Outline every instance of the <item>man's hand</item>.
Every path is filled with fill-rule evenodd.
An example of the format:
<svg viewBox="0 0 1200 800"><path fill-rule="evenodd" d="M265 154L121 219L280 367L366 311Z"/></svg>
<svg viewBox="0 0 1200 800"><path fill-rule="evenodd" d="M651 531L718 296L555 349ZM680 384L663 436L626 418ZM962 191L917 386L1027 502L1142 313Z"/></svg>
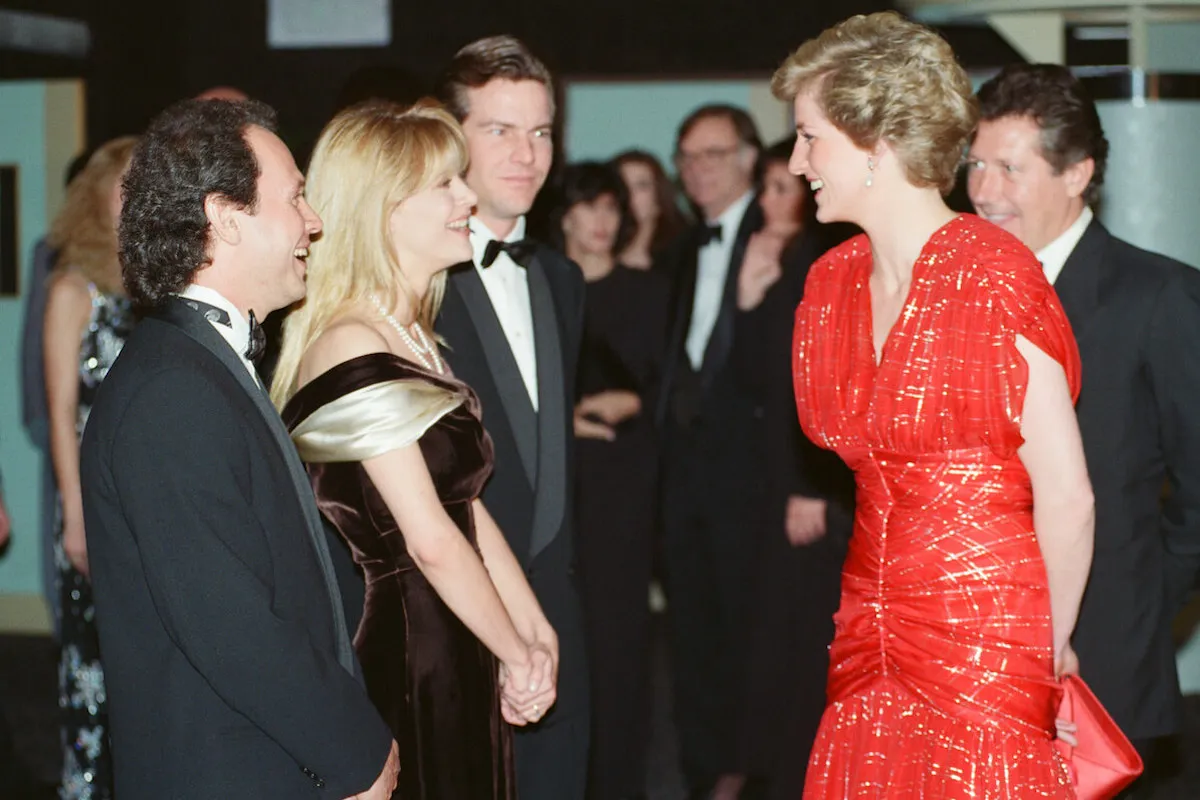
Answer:
<svg viewBox="0 0 1200 800"><path fill-rule="evenodd" d="M10 538L11 530L11 520L7 510L3 501L3 497L0 495L0 549L6 546Z"/></svg>
<svg viewBox="0 0 1200 800"><path fill-rule="evenodd" d="M389 800L397 785L400 768L397 743L393 740L389 754L382 771L372 786L365 792L356 795L346 800Z"/></svg>
<svg viewBox="0 0 1200 800"><path fill-rule="evenodd" d="M788 498L785 516L785 529L789 542L794 546L810 545L823 537L826 532L826 518L827 504L825 500L795 495Z"/></svg>

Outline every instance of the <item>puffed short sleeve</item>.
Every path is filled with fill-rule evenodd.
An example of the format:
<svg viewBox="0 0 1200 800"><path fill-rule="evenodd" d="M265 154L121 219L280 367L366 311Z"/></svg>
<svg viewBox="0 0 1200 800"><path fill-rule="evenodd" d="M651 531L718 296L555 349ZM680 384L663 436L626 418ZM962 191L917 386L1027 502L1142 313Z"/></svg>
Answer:
<svg viewBox="0 0 1200 800"><path fill-rule="evenodd" d="M1047 354L1063 367L1073 402L1078 398L1081 379L1081 362L1073 332L1057 295L1048 281L1040 264L1030 252L1022 247L998 247L986 266L986 289L989 299L992 334L989 343L994 369L986 372L996 382L983 393L989 399L991 424L991 444L1001 455L1012 456L1023 442L1020 431L1023 408L1029 377L1028 365L1015 346L1019 335Z"/></svg>

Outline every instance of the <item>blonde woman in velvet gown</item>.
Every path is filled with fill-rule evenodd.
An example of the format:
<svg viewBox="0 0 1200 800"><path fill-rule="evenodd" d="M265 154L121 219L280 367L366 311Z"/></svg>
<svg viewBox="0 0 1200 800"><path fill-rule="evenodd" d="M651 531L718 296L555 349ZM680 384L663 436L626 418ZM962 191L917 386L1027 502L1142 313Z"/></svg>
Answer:
<svg viewBox="0 0 1200 800"><path fill-rule="evenodd" d="M856 513L830 655L828 701L808 768L804 796L808 799L968 800L1071 799L1075 793L1053 739L1073 739L1073 727L1055 720L1060 691L1056 676L1079 667L1069 644L1087 577L1093 539L1093 502L1072 404L1081 380L1078 350L1063 311L1035 258L1016 238L975 216L954 214L944 203L976 116L970 82L941 37L891 12L849 19L799 48L774 76L776 95L793 102L799 138L789 167L811 182L819 221L852 221L865 231L815 262L796 316L792 369L801 424L813 442L837 452L856 472Z"/></svg>
<svg viewBox="0 0 1200 800"><path fill-rule="evenodd" d="M466 166L466 143L456 122L440 108L424 102L410 109L375 102L340 112L321 135L309 169L307 196L326 225L308 260L308 300L288 319L272 393L307 467L322 513L346 541L366 580L365 607L354 641L370 696L396 736L401 766L396 798L510 798L514 796L510 726L538 721L555 701L557 640L502 535L477 498L492 469L492 444L482 425L478 400L472 390L448 373L431 330L440 300L445 268L472 257L465 224L476 199L460 178Z"/></svg>

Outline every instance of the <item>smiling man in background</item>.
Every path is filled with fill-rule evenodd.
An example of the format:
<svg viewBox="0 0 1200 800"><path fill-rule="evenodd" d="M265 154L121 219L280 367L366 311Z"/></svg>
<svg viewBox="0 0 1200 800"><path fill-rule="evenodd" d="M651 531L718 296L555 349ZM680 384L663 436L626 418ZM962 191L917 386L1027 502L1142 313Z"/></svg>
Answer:
<svg viewBox="0 0 1200 800"><path fill-rule="evenodd" d="M1083 381L1077 412L1096 503L1095 550L1091 574L1072 641L1081 674L1147 762L1147 776L1131 787L1132 796L1151 788L1155 743L1182 728L1182 706L1170 623L1187 598L1200 566L1200 363L1193 352L1200 339L1200 273L1177 261L1137 248L1111 235L1090 209L1100 198L1109 147L1094 103L1068 69L1059 65L1011 65L980 88L981 121L968 155L968 191L978 214L1012 233L1036 253L1069 318L1082 357Z"/></svg>

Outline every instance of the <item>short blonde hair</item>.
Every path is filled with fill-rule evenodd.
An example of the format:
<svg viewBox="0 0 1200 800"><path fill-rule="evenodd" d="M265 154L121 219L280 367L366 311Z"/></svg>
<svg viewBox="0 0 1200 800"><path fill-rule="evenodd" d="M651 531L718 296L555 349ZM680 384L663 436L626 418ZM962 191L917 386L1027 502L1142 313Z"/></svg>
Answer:
<svg viewBox="0 0 1200 800"><path fill-rule="evenodd" d="M373 293L390 309L403 294L413 306L417 299L391 244L389 220L396 207L407 198L466 170L468 160L467 142L457 121L435 101L425 99L408 109L390 102L372 101L341 111L324 129L314 149L307 177L306 197L324 223L323 233L309 248L306 301L289 316L283 328L283 343L270 394L280 408L296 392L300 361L305 351L333 322L359 306ZM445 272L434 277L416 312L417 321L431 330L444 292Z"/></svg>
<svg viewBox="0 0 1200 800"><path fill-rule="evenodd" d="M101 291L107 293L123 293L121 266L118 257L117 221L113 219L110 210L111 192L129 164L137 141L136 137L121 137L101 145L91 156L83 169L68 185L64 206L52 222L48 236L48 244L57 251L56 268L78 271Z"/></svg>
<svg viewBox="0 0 1200 800"><path fill-rule="evenodd" d="M812 90L827 119L861 148L869 151L882 139L898 155L910 183L923 187L937 186L944 195L952 189L967 141L978 119L978 109L969 78L956 59L950 45L936 33L891 11L851 17L805 42L776 70L771 87L776 97L789 102L802 93Z"/></svg>

